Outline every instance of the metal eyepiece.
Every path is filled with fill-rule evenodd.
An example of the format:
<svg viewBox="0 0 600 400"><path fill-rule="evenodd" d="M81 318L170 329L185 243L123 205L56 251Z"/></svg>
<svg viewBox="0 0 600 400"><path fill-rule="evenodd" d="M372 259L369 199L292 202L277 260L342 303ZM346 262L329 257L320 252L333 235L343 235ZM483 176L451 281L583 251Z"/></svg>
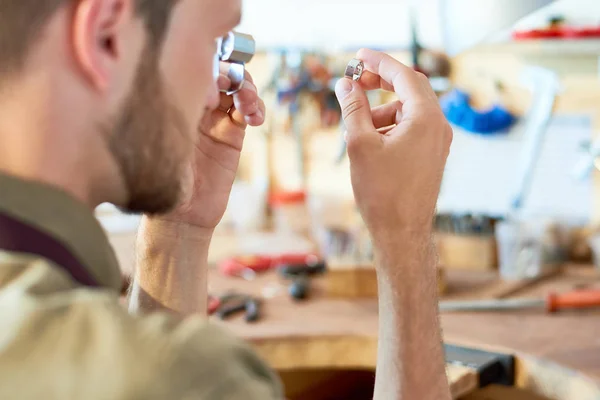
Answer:
<svg viewBox="0 0 600 400"><path fill-rule="evenodd" d="M218 46L217 53L219 60L230 64L228 73L228 77L231 82L231 87L223 91L230 96L242 89L245 75L245 64L251 61L255 54L256 49L254 38L250 35L232 31L218 41Z"/></svg>

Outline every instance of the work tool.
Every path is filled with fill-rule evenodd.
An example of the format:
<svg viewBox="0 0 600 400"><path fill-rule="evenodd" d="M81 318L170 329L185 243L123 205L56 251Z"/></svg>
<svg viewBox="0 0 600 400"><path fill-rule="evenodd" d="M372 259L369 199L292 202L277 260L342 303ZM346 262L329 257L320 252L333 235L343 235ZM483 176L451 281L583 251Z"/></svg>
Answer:
<svg viewBox="0 0 600 400"><path fill-rule="evenodd" d="M534 97L525 128L525 140L522 151L521 167L517 179L518 183L509 217L514 219L522 209L531 188L540 154L545 139L547 128L553 114L555 102L560 89L560 81L557 74L551 70L540 67L527 67L520 78L524 84L531 86Z"/></svg>
<svg viewBox="0 0 600 400"><path fill-rule="evenodd" d="M515 377L515 359L513 355L498 353L493 353L476 349L463 347L447 344L444 345L446 363L463 366L472 369L477 373L478 379L478 387L481 388L494 384L509 386L513 386Z"/></svg>
<svg viewBox="0 0 600 400"><path fill-rule="evenodd" d="M445 233L458 234L456 235L489 236L494 235L494 226L495 220L491 217L483 215L476 215L466 214L462 215L452 214L437 214L435 220L435 224L437 232Z"/></svg>
<svg viewBox="0 0 600 400"><path fill-rule="evenodd" d="M318 255L311 253L300 253L296 254L284 254L272 256L264 255L253 255L233 257L222 261L218 266L221 273L227 276L242 276L249 271L252 273L259 273L268 271L286 265L318 265L321 259Z"/></svg>
<svg viewBox="0 0 600 400"><path fill-rule="evenodd" d="M219 319L224 320L241 312L245 312L245 320L249 323L257 322L260 318L260 301L252 296L241 294L228 294L218 298L212 297L209 301L209 315L216 315Z"/></svg>
<svg viewBox="0 0 600 400"><path fill-rule="evenodd" d="M277 269L281 276L285 278L292 278L300 276L310 276L319 275L325 273L327 269L327 266L325 262L321 261L316 263L288 264L280 264Z"/></svg>
<svg viewBox="0 0 600 400"><path fill-rule="evenodd" d="M355 81L359 81L364 71L364 64L362 60L356 59L352 59L348 64L345 71L345 77L350 78Z"/></svg>
<svg viewBox="0 0 600 400"><path fill-rule="evenodd" d="M551 293L545 298L504 299L500 300L449 301L442 301L439 306L441 312L462 311L501 311L531 309L544 309L550 313L570 309L583 309L600 307L600 289L594 289L592 290L581 290L564 293L563 294Z"/></svg>
<svg viewBox="0 0 600 400"><path fill-rule="evenodd" d="M304 300L308 297L310 289L310 279L306 276L299 276L294 278L293 279L292 284L289 286L288 291L291 297L295 300L299 301Z"/></svg>
<svg viewBox="0 0 600 400"><path fill-rule="evenodd" d="M505 106L498 102L493 105L490 109L482 111L474 108L471 104L471 97L469 93L459 89L454 89L441 97L440 102L443 112L449 122L471 133L486 136L491 135L508 134L510 129L518 119Z"/></svg>
<svg viewBox="0 0 600 400"><path fill-rule="evenodd" d="M310 278L316 275L321 275L327 272L327 266L325 262L317 262L319 263L305 264L283 264L278 267L278 271L282 278L293 281L288 288L288 292L293 300L304 300L308 297L310 289Z"/></svg>
<svg viewBox="0 0 600 400"><path fill-rule="evenodd" d="M218 61L228 63L229 65L228 77L231 82L231 87L223 91L228 95L234 94L242 89L245 78L245 65L251 61L255 54L256 49L254 38L250 35L232 31L217 41L217 51L216 58ZM217 74L220 66L216 63L215 68Z"/></svg>
<svg viewBox="0 0 600 400"><path fill-rule="evenodd" d="M487 296L493 299L505 299L546 280L557 276L563 270L560 268L554 268L542 272L538 275L530 278L525 278L525 279L507 282L502 282L502 285L487 293Z"/></svg>

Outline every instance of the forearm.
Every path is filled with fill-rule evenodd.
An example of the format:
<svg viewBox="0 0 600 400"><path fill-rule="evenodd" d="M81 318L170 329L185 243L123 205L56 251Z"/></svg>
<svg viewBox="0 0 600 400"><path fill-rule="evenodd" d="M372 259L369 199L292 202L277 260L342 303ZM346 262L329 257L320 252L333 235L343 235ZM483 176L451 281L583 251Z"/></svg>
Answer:
<svg viewBox="0 0 600 400"><path fill-rule="evenodd" d="M451 398L445 370L444 354L438 314L437 295L436 258L430 234L401 235L393 240L397 242L378 245L377 254L379 293L379 313L380 317L378 359L375 393L375 400L447 400Z"/></svg>
<svg viewBox="0 0 600 400"><path fill-rule="evenodd" d="M129 307L131 312L147 312L159 310L166 310L184 316L194 314L207 315L207 260L209 247L212 236L212 231L208 231L185 224L143 218L138 235L136 247L136 268L130 298Z"/></svg>

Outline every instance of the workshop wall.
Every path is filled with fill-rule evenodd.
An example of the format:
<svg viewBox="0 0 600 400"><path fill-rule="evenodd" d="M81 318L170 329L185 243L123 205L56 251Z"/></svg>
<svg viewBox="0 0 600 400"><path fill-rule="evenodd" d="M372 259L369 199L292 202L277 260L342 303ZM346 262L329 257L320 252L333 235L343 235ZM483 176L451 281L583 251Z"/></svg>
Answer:
<svg viewBox="0 0 600 400"><path fill-rule="evenodd" d="M368 47L388 50L406 48L410 43L411 38L410 34L409 13L411 2L415 7L419 38L422 44L427 48L440 49L444 47L442 0L311 0L244 0L243 20L239 29L253 34L257 40L258 47L263 50L283 47L317 49L330 51L353 50L359 47ZM560 0L525 18L516 25L520 29L527 29L544 25L551 15L563 15L572 23L578 25L592 25L600 21L600 3L596 0ZM505 40L508 34L498 34L489 40Z"/></svg>
<svg viewBox="0 0 600 400"><path fill-rule="evenodd" d="M284 47L318 49L333 51L355 49L361 46L388 50L392 49L405 48L410 42L409 6L412 0L265 0L245 0L243 21L240 30L252 32L260 49L268 49ZM424 0L419 2L413 2L418 8L417 18L419 22L419 37L426 47L442 48L442 36L439 9L440 0Z"/></svg>

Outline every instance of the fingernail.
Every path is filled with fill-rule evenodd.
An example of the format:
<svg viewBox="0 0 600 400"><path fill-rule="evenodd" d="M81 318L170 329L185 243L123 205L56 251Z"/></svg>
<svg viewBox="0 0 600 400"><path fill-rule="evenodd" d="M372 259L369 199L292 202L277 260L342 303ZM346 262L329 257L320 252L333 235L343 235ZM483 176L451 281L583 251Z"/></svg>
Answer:
<svg viewBox="0 0 600 400"><path fill-rule="evenodd" d="M339 100L340 100L344 99L347 95L351 93L353 89L352 81L346 78L341 78L336 85L336 94Z"/></svg>

